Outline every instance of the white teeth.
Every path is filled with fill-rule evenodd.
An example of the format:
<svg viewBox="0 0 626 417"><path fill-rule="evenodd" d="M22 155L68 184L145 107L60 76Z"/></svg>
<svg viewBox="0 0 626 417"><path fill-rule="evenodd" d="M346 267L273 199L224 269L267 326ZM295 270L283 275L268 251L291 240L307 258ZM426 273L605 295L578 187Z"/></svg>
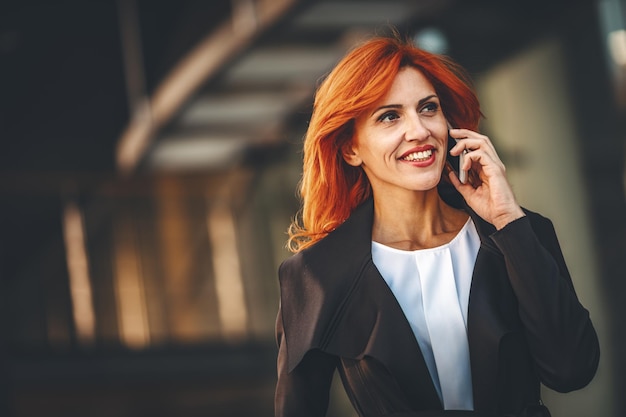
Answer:
<svg viewBox="0 0 626 417"><path fill-rule="evenodd" d="M429 149L424 151L414 152L408 155L401 159L408 161L416 161L425 160L431 157L432 155L432 149Z"/></svg>

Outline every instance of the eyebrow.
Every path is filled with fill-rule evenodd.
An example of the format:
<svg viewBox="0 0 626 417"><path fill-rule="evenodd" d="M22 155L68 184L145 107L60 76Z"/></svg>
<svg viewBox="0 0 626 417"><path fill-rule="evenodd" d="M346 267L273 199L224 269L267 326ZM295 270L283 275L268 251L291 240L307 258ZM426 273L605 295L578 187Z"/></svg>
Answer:
<svg viewBox="0 0 626 417"><path fill-rule="evenodd" d="M387 105L384 105L377 108L370 114L373 115L381 110L388 109L397 109L402 108L402 105L398 104L391 104ZM421 105L420 106L424 103L432 99L433 98L437 98L439 97L435 94L431 94L431 95L425 97L419 100L418 105Z"/></svg>

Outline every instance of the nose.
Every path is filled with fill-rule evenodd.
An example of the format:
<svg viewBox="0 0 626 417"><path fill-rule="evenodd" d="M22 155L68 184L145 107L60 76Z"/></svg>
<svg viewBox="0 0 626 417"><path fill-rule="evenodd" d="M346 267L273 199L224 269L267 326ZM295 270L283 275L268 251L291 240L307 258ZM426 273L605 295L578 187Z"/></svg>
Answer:
<svg viewBox="0 0 626 417"><path fill-rule="evenodd" d="M406 121L405 140L409 141L413 141L415 140L419 141L427 139L431 134L429 130L423 123L423 122L417 114L407 116Z"/></svg>

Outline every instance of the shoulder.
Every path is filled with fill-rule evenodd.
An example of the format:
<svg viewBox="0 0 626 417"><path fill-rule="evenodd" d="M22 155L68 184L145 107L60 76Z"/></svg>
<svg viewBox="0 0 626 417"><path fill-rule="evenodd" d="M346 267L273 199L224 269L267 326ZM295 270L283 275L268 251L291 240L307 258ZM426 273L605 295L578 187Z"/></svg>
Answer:
<svg viewBox="0 0 626 417"><path fill-rule="evenodd" d="M367 261L371 258L370 241L365 248L365 244L352 244L333 232L315 245L293 255L282 262L278 270L281 304L284 310L296 310L313 314L319 314L322 309L327 310L340 303L347 293L353 282L357 278Z"/></svg>
<svg viewBox="0 0 626 417"><path fill-rule="evenodd" d="M288 287L299 287L304 286L306 290L313 290L312 286L314 281L318 286L331 287L342 287L342 283L358 272L364 263L371 259L371 225L373 217L373 204L370 200L355 209L355 210L347 220L324 238L313 245L295 254L283 261L279 268L279 276L281 288Z"/></svg>

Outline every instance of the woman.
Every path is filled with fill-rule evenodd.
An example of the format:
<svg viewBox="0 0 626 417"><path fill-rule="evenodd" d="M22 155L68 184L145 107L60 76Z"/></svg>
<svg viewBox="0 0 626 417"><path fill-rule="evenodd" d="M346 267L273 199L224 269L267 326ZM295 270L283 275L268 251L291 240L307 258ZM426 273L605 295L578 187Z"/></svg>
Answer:
<svg viewBox="0 0 626 417"><path fill-rule="evenodd" d="M481 115L478 101L462 70L447 59L426 52L395 38L375 38L352 50L327 77L317 91L313 113L304 144L301 219L290 228L290 246L297 253L280 266L281 307L277 317L278 373L275 401L276 416L325 416L332 376L337 370L350 400L360 416L434 416L439 415L550 416L540 399L540 382L561 393L582 388L594 377L599 358L599 345L589 315L577 299L551 221L519 206L505 176L505 169L488 137L476 133ZM469 179L462 184L455 170L469 172Z"/></svg>

